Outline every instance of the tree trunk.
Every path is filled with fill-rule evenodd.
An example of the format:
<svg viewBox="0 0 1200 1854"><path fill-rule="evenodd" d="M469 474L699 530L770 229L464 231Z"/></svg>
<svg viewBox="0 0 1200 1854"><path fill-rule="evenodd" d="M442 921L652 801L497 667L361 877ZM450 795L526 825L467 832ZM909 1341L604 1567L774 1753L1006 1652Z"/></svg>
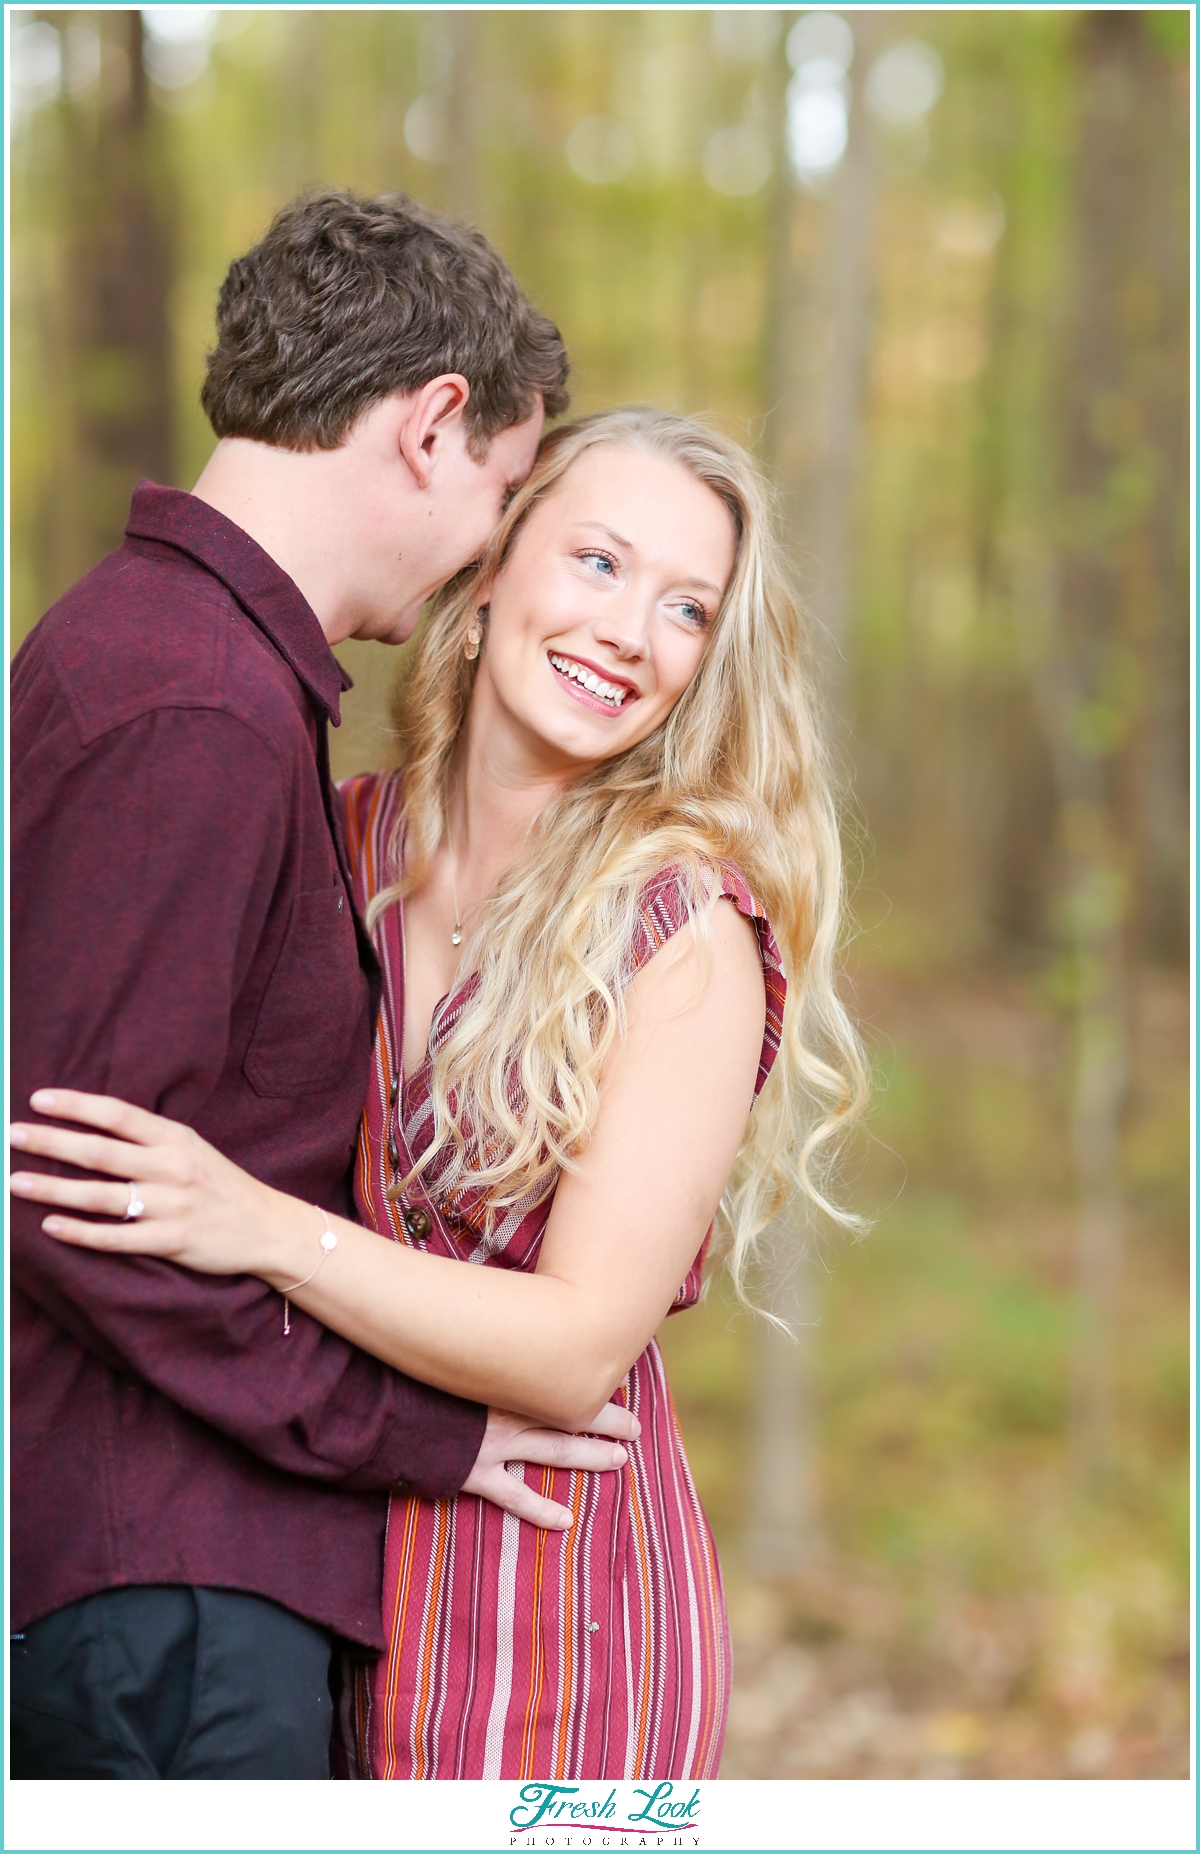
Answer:
<svg viewBox="0 0 1200 1854"><path fill-rule="evenodd" d="M171 418L172 383L168 314L171 273L162 149L142 61L143 29L140 11L94 16L127 60L128 84L118 99L68 105L72 184L69 269L73 307L71 332L78 441L85 465L80 477L86 488L77 516L81 560L87 565L120 541L132 488L139 475L169 483L172 469Z"/></svg>
<svg viewBox="0 0 1200 1854"><path fill-rule="evenodd" d="M824 1552L816 1478L816 1444L808 1345L816 1298L812 1277L806 1268L802 1284L774 1295L774 1311L796 1326L797 1338L761 1319L756 1322L755 1339L749 1518L745 1540L746 1565L753 1575L769 1581L789 1579L812 1565Z"/></svg>
<svg viewBox="0 0 1200 1854"><path fill-rule="evenodd" d="M1115 1354L1125 1222L1120 1162L1121 1125L1129 1078L1131 987L1137 875L1127 793L1136 781L1140 739L1136 693L1147 607L1153 608L1155 588L1147 584L1146 514L1121 508L1118 468L1122 431L1137 415L1141 384L1128 318L1131 292L1153 275L1154 257L1144 249L1143 221L1148 138L1143 117L1155 72L1140 14L1118 10L1081 14L1078 31L1080 113L1074 188L1075 245L1064 386L1063 538L1060 550L1060 646L1043 679L1059 784L1077 992L1072 1140L1078 1180L1077 1335L1072 1384L1072 1428L1076 1467L1087 1480L1103 1476L1112 1456Z"/></svg>
<svg viewBox="0 0 1200 1854"><path fill-rule="evenodd" d="M877 182L875 140L863 101L864 80L887 27L879 14L853 14L854 52L846 152L826 208L800 195L787 170L785 115L787 72L781 47L772 75L776 106L774 240L764 367L764 449L783 491L794 559L815 558L818 584L808 602L821 634L816 656L823 676L827 727L842 747L849 710L849 631L857 470L871 328L871 248ZM815 1476L815 1439L807 1350L818 1304L816 1273L806 1269L793 1287L774 1296L772 1310L798 1327L795 1341L766 1321L756 1322L751 1486L746 1548L748 1567L764 1578L788 1577L820 1555L822 1544ZM810 326L827 327L832 339L823 373L807 378L802 350L805 312ZM818 285L803 290L797 253L816 215L821 216Z"/></svg>
<svg viewBox="0 0 1200 1854"><path fill-rule="evenodd" d="M872 291L871 262L878 181L876 136L863 100L866 75L883 39L887 21L876 13L851 14L856 46L852 72L847 144L831 203L823 294L832 348L816 407L817 430L809 497L813 513L810 545L818 561L822 587L814 601L826 655L826 707L834 733L844 732L849 720L850 637L855 503L871 331Z"/></svg>
<svg viewBox="0 0 1200 1854"><path fill-rule="evenodd" d="M482 213L481 187L477 154L478 121L477 45L480 32L479 16L474 11L454 10L444 17L452 54L452 78L447 110L449 207L455 216L471 224L478 224Z"/></svg>
<svg viewBox="0 0 1200 1854"><path fill-rule="evenodd" d="M1125 1213L1120 1164L1121 1127L1129 1074L1129 989L1126 954L1127 892L1120 847L1111 824L1099 765L1075 746L1085 705L1079 682L1063 659L1042 666L1039 695L1052 748L1060 799L1060 835L1067 862L1067 929L1075 973L1074 1059L1070 1127L1077 1186L1076 1327L1071 1379L1071 1436L1073 1465L1080 1480L1102 1480L1111 1459L1115 1331L1125 1233Z"/></svg>

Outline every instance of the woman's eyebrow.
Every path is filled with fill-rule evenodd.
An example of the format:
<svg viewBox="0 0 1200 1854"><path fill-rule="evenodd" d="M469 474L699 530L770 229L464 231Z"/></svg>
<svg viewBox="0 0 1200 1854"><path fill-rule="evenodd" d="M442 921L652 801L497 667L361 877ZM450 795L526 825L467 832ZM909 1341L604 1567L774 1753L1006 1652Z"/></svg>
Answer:
<svg viewBox="0 0 1200 1854"><path fill-rule="evenodd" d="M582 518L578 525L596 529L606 535L616 544L629 550L634 550L634 543L627 538L622 536L603 523L590 518Z"/></svg>
<svg viewBox="0 0 1200 1854"><path fill-rule="evenodd" d="M610 538L614 543L631 551L636 551L633 542L620 535L605 524L585 517L578 525L599 530ZM712 582L699 578L685 578L678 582L679 586L708 591L720 598L723 594L723 589Z"/></svg>

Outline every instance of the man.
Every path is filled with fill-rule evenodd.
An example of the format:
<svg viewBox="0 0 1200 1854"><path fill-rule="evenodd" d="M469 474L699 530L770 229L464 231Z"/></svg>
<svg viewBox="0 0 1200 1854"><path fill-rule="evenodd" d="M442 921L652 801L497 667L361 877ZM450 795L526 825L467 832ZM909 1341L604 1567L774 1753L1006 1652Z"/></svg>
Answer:
<svg viewBox="0 0 1200 1854"><path fill-rule="evenodd" d="M331 1211L352 1215L349 1181L378 994L378 968L352 898L329 777L326 729L348 684L329 647L348 636L402 642L430 594L479 552L534 457L544 415L564 408L567 359L557 330L530 306L487 241L404 200L323 193L293 205L225 279L202 399L220 443L192 494L140 483L123 544L48 612L18 655L13 682L13 1091L23 1113L33 1088L50 1083L116 1094L187 1122L258 1176ZM387 1490L400 1483L432 1497L466 1488L540 1524L564 1515L504 1470L507 1458L607 1469L624 1457L611 1443L553 1436L403 1378L311 1321L252 1279L206 1279L155 1261L94 1256L43 1237L34 1205L14 1204L12 1223L12 1775L19 1777L328 1777L333 1645L381 1646L380 1563ZM628 1415L612 1411L607 1432L630 1435Z"/></svg>

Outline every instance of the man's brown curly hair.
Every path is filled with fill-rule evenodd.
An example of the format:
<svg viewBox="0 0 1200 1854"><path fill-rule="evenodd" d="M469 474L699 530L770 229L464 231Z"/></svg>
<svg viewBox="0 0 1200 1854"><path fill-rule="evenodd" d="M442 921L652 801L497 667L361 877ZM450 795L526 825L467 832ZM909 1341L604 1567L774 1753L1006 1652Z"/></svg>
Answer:
<svg viewBox="0 0 1200 1854"><path fill-rule="evenodd" d="M471 385L465 415L470 450L480 458L495 434L529 418L540 394L548 418L566 409L569 362L559 330L525 298L508 268L481 233L423 208L402 193L363 197L342 190L306 195L280 212L259 244L231 265L217 300L217 345L209 355L201 402L218 437L246 437L293 450L335 449L364 410L391 393L414 391L443 373L460 373Z"/></svg>

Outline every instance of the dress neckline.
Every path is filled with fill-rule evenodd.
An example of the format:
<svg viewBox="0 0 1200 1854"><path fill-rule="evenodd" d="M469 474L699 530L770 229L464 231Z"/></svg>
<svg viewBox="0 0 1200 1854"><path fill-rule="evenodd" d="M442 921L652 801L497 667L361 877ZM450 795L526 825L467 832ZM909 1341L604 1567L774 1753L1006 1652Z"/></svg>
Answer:
<svg viewBox="0 0 1200 1854"><path fill-rule="evenodd" d="M404 1051L407 1002L407 940L404 896L399 896L395 904L397 917L396 929L399 943L399 966L398 1011L396 1059L399 1097L402 1101L411 1088L431 1067L433 1038L443 1010L463 987L456 983L438 999L433 1008L422 1059L409 1077L404 1074ZM404 837L401 839L401 870L403 869Z"/></svg>

